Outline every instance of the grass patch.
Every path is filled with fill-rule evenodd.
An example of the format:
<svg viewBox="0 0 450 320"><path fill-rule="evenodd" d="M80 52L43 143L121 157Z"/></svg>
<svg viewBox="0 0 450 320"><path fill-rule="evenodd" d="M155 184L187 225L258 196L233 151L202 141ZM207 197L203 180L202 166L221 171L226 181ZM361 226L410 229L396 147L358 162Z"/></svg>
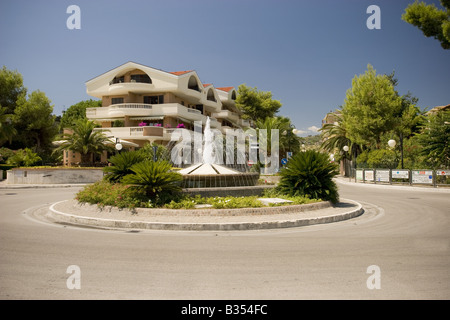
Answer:
<svg viewBox="0 0 450 320"><path fill-rule="evenodd" d="M145 191L123 184L117 183L113 183L103 180L92 184L88 185L78 192L75 199L82 203L96 204L100 207L111 206L122 208L127 208L131 210L138 208L156 208L179 209L196 209L196 205L202 205L206 204L210 205L215 209L257 208L266 206L257 198L271 198L275 197L293 201L292 203L274 204L269 204L271 206L294 205L312 203L322 201L319 199L310 199L306 196L287 196L273 190L269 190L261 197L254 196L242 197L202 197L198 195L195 197L183 194L179 194L163 195L150 198Z"/></svg>

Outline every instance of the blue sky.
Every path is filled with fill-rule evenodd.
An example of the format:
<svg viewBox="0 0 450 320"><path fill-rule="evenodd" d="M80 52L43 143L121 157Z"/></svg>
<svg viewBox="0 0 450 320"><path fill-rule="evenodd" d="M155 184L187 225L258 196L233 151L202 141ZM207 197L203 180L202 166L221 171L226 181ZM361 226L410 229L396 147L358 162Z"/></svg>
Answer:
<svg viewBox="0 0 450 320"><path fill-rule="evenodd" d="M402 21L401 15L412 0L317 0L311 1L295 0L168 0L90 1L78 0L62 1L0 0L0 65L22 73L27 91L42 90L52 101L56 115L73 104L91 97L86 94L86 81L128 61L132 61L167 71L196 70L203 83L212 83L217 87L247 85L265 91L271 91L274 99L280 100L283 106L278 114L290 117L295 127L307 134L314 134L326 113L342 105L354 76L364 73L370 63L379 74L394 72L399 81L398 90L403 95L409 91L419 99L421 109L450 104L450 50L443 50L437 40L424 37L420 30ZM70 30L66 27L67 7L73 4L79 6L81 11L81 30ZM370 30L366 27L367 7L375 4L381 9L381 29ZM425 0L434 4L440 7L439 1Z"/></svg>

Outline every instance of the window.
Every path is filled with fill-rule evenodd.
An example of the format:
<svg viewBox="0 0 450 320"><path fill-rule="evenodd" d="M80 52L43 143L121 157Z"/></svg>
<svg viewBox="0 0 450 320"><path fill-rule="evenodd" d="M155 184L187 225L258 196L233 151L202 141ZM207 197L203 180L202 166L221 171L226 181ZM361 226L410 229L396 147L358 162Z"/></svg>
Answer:
<svg viewBox="0 0 450 320"><path fill-rule="evenodd" d="M124 98L122 97L120 98L111 98L111 104L120 104L124 103Z"/></svg>
<svg viewBox="0 0 450 320"><path fill-rule="evenodd" d="M110 85L113 84L119 83L123 83L124 81L124 76L120 76L122 77L116 77L112 80L110 81Z"/></svg>
<svg viewBox="0 0 450 320"><path fill-rule="evenodd" d="M200 91L197 80L194 76L192 76L189 78L188 85L188 89L199 91Z"/></svg>
<svg viewBox="0 0 450 320"><path fill-rule="evenodd" d="M147 83L151 84L152 82L150 77L146 74L138 74L134 75L131 75L131 82Z"/></svg>
<svg viewBox="0 0 450 320"><path fill-rule="evenodd" d="M146 104L163 104L164 102L164 96L162 95L158 95L160 96L144 96L143 101Z"/></svg>
<svg viewBox="0 0 450 320"><path fill-rule="evenodd" d="M209 89L207 95L207 100L216 102L216 101L214 93L212 89Z"/></svg>

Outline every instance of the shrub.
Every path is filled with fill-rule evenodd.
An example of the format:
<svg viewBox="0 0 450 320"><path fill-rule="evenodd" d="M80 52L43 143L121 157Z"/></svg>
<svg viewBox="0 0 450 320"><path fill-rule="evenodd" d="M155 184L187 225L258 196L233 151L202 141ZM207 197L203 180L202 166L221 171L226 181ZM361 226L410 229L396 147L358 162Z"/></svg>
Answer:
<svg viewBox="0 0 450 320"><path fill-rule="evenodd" d="M10 156L7 161L7 164L15 166L32 166L42 160L39 156L30 149L28 148L24 148L26 149L20 149L15 152L14 155Z"/></svg>
<svg viewBox="0 0 450 320"><path fill-rule="evenodd" d="M130 168L137 163L141 162L145 159L141 152L133 151L129 151L127 152L122 152L109 158L109 162L113 164L113 166L105 167L103 170L106 174L104 178L108 181L113 182L120 182L124 176L134 173Z"/></svg>
<svg viewBox="0 0 450 320"><path fill-rule="evenodd" d="M313 199L319 199L336 203L339 201L339 196L337 186L333 179L338 174L338 170L335 164L330 162L328 155L314 150L298 153L289 159L286 167L281 170L281 178L276 190L288 196L304 196Z"/></svg>
<svg viewBox="0 0 450 320"><path fill-rule="evenodd" d="M373 150L368 153L367 165L371 168L387 168L391 169L396 168L399 162L399 160L395 152L396 151L384 149L376 149L378 150Z"/></svg>
<svg viewBox="0 0 450 320"><path fill-rule="evenodd" d="M122 179L122 183L131 185L134 188L145 191L146 195L151 199L155 199L157 197L163 199L164 197L169 198L168 195L175 193L181 190L180 183L182 180L182 175L178 173L170 171L172 165L167 161L157 161L155 162L146 160L132 166L130 170L134 173L126 176Z"/></svg>
<svg viewBox="0 0 450 320"><path fill-rule="evenodd" d="M88 185L76 194L76 198L79 202L83 203L96 204L101 207L108 206L113 206L121 208L128 208L132 209L138 207L143 207L147 206L148 199L146 198L145 194L128 186L120 184L113 184L106 181L99 181L95 183Z"/></svg>

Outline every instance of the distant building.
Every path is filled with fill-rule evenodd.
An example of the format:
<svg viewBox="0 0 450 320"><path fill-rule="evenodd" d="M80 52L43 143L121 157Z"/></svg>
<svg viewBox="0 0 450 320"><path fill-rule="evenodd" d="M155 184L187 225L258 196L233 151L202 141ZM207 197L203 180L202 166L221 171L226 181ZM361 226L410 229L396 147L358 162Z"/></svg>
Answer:
<svg viewBox="0 0 450 320"><path fill-rule="evenodd" d="M341 110L336 110L334 111L335 112L331 111L328 113L326 115L322 120L322 127L326 124L332 124L338 121L338 119L341 115Z"/></svg>
<svg viewBox="0 0 450 320"><path fill-rule="evenodd" d="M213 84L203 84L194 70L185 71L167 72L133 62L127 62L86 82L87 94L102 100L102 106L97 108L87 108L86 117L102 126L98 130L102 130L115 142L117 138L128 148L142 147L148 143L155 143L166 145L171 139L172 132L177 128L185 128L191 131L194 129L194 122L200 123L204 126L209 116L211 128L220 130L224 135L227 129L238 129L251 126L251 121L242 119L242 112L236 107L235 102L237 95L236 89L232 86L216 88ZM67 154L68 159L64 159L64 163L70 163L77 155Z"/></svg>
<svg viewBox="0 0 450 320"><path fill-rule="evenodd" d="M435 114L439 112L444 111L450 110L450 104L443 106L438 106L433 108L426 113L426 115Z"/></svg>
<svg viewBox="0 0 450 320"><path fill-rule="evenodd" d="M168 72L156 69L132 62L128 62L86 82L87 94L102 100L102 107L96 108L87 108L86 113L87 118L100 124L104 128L108 130L108 135L134 143L140 147L147 143L157 142L155 143L166 144L171 138L171 133L178 127L183 127L189 130L193 130L194 121L200 121L204 126L209 115L212 129L219 129L224 133L227 128L236 129L250 126L250 122L241 118L242 114L235 106L235 101L237 94L235 87L221 87L217 88L211 84L203 84L195 71L188 71Z"/></svg>

